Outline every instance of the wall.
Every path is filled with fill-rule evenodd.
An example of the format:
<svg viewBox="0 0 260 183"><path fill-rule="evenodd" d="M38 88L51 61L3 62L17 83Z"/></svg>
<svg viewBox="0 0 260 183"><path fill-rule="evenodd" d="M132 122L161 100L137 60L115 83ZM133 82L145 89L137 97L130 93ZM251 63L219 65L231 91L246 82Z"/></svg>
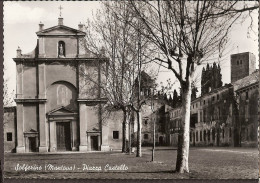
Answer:
<svg viewBox="0 0 260 183"><path fill-rule="evenodd" d="M16 107L5 107L4 110L3 122L4 124L3 128L4 130L4 151L7 152L15 152L16 142ZM12 141L7 141L7 133L10 132L12 133Z"/></svg>
<svg viewBox="0 0 260 183"><path fill-rule="evenodd" d="M122 146L122 128L123 116L123 112L120 110L117 111L112 111L106 120L106 122L102 124L105 125L107 125L109 127L108 134L102 134L108 136L108 143L110 148L114 150L121 150ZM119 139L113 139L113 131L119 131ZM128 140L128 132L126 135L126 136ZM127 127L127 132L128 130L128 125Z"/></svg>

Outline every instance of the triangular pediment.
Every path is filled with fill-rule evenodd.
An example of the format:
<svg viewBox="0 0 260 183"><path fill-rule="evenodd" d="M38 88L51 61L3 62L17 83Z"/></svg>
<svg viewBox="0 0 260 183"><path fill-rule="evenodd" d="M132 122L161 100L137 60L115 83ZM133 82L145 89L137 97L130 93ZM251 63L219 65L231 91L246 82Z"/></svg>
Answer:
<svg viewBox="0 0 260 183"><path fill-rule="evenodd" d="M51 27L43 30L36 33L38 36L43 35L85 35L85 32L75 29L62 25L58 25L58 26Z"/></svg>
<svg viewBox="0 0 260 183"><path fill-rule="evenodd" d="M50 115L54 115L69 114L75 114L75 112L68 109L63 106L60 107L52 110L47 114Z"/></svg>

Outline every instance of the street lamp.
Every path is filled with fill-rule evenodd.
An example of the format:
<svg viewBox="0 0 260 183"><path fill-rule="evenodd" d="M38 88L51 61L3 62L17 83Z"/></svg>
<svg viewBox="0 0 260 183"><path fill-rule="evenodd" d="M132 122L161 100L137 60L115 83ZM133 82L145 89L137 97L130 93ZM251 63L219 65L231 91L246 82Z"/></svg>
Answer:
<svg viewBox="0 0 260 183"><path fill-rule="evenodd" d="M152 161L151 159L152 163L154 161L154 157L155 145L155 119L151 118L153 119L153 140L152 155ZM152 115L155 115L154 110L154 100L153 102L154 93L156 93L156 89L153 88L151 99L151 107Z"/></svg>

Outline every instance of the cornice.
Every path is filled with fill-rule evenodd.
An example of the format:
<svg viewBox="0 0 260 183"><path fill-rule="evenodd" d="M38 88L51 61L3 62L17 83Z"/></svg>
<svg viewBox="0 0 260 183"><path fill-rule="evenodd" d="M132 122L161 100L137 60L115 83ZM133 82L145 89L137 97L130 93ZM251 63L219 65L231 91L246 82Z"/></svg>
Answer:
<svg viewBox="0 0 260 183"><path fill-rule="evenodd" d="M14 99L16 103L44 103L48 100L43 98L41 99L39 99L25 98L18 98Z"/></svg>

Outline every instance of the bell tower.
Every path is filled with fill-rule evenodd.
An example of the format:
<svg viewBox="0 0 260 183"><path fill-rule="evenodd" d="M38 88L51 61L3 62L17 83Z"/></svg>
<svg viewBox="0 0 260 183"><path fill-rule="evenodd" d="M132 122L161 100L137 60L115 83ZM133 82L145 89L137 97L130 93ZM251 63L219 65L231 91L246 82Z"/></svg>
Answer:
<svg viewBox="0 0 260 183"><path fill-rule="evenodd" d="M254 54L249 52L243 52L245 53L232 54L231 57L231 83L232 83L249 75L255 71L256 69L256 58Z"/></svg>

